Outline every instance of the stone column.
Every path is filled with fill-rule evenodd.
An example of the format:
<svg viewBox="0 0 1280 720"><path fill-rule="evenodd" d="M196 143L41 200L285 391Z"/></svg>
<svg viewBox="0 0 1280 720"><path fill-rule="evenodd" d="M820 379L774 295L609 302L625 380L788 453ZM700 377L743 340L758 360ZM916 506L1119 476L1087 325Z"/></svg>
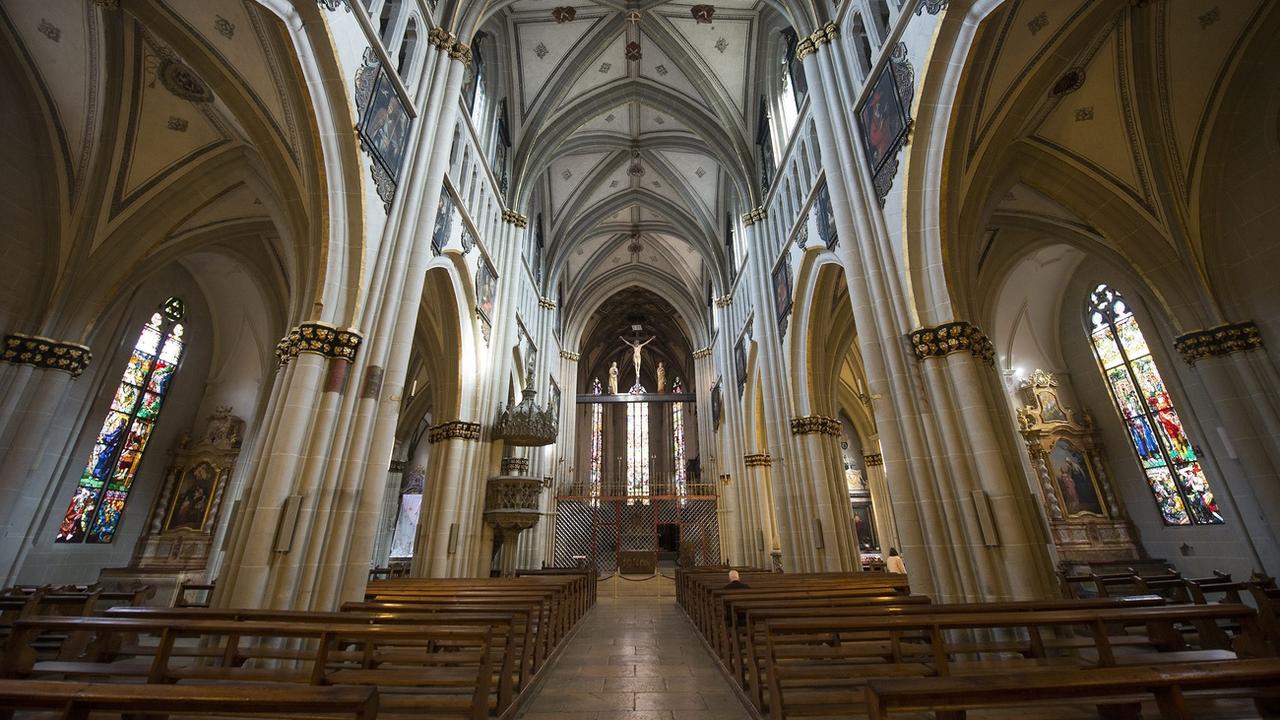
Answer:
<svg viewBox="0 0 1280 720"><path fill-rule="evenodd" d="M864 471L872 499L874 518L881 548L886 554L889 547L899 548L900 541L888 489L888 480L884 471L883 458L879 452L863 455ZM878 440L872 440L869 444L878 450Z"/></svg>
<svg viewBox="0 0 1280 720"><path fill-rule="evenodd" d="M791 429L799 455L806 460L812 486L816 493L817 517L822 523L822 541L830 546L826 550L840 558L840 569L846 571L861 570L861 562L843 468L843 460L838 445L841 429L839 419L817 415L792 418Z"/></svg>
<svg viewBox="0 0 1280 720"><path fill-rule="evenodd" d="M6 336L0 349L0 361L7 364L11 372L9 391L3 401L9 417L7 443L0 467L0 578L6 588L13 583L30 543L28 535L43 522L38 511L48 494L56 490L58 484L48 482L48 475L36 470L55 458L62 447L49 447L51 429L58 410L74 380L86 369L92 357L88 347L75 343L51 340L37 336L13 333Z"/></svg>
<svg viewBox="0 0 1280 720"><path fill-rule="evenodd" d="M432 443L426 483L410 575L417 577L447 577L453 568L462 563L455 558L463 544L463 527L459 500L463 493L464 463L471 447L479 444L481 428L478 423L456 420L436 425L430 429L428 439Z"/></svg>
<svg viewBox="0 0 1280 720"><path fill-rule="evenodd" d="M896 480L889 490L903 554L915 589L940 601L997 600L1051 596L1055 591L1047 539L1034 521L1035 505L1009 434L993 431L1008 420L1007 411L992 403L985 363L967 352L918 359L908 350L904 335L917 325L887 228L873 191L850 108L855 106L854 82L822 47L839 37L834 24L829 23L801 42L796 55L803 57L810 82L811 107L823 152L821 156L840 239L836 251L845 270L887 473Z"/></svg>
<svg viewBox="0 0 1280 720"><path fill-rule="evenodd" d="M1280 409L1277 405L1275 389L1279 380L1263 349L1261 334L1254 322L1242 322L1184 334L1175 339L1175 348L1202 380L1222 422L1221 439L1227 454L1226 458L1214 458L1225 471L1235 459L1241 472L1238 479L1233 472L1210 481L1225 484L1241 518L1259 570L1273 576L1280 571L1280 482Z"/></svg>

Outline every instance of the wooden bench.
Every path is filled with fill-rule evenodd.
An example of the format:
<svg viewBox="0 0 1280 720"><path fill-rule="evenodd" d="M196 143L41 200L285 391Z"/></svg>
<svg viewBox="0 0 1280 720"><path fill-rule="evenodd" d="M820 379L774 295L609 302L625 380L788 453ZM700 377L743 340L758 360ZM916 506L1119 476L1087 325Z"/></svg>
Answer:
<svg viewBox="0 0 1280 720"><path fill-rule="evenodd" d="M386 712L483 720L500 712L492 681L492 631L489 627L366 625L325 623L155 619L108 617L74 618L31 618L17 621L4 658L4 674L9 677L70 680L100 678L152 684L199 683L329 686L358 685L380 689L379 706ZM32 640L48 632L67 636L61 652L51 658L32 649Z"/></svg>
<svg viewBox="0 0 1280 720"><path fill-rule="evenodd" d="M1014 706L1034 706L1066 701L1074 703L1121 698L1129 701L1109 712L1100 706L1099 711L1113 717L1123 714L1137 718L1130 696L1154 695L1162 718L1166 720L1188 720L1193 717L1187 708L1184 693L1197 690L1262 689L1280 687L1280 659L1267 658L1229 661L1207 664L1174 664L1105 669L1063 670L978 676L870 680L865 687L865 702L870 720L884 720L894 711L914 712L933 711L937 720L964 720L967 710Z"/></svg>
<svg viewBox="0 0 1280 720"><path fill-rule="evenodd" d="M278 687L199 685L141 685L0 679L0 718L9 719L15 710L59 710L61 720L86 720L92 712L109 712L129 714L236 715L270 716L300 713L350 716L358 720L374 720L378 711L378 694L376 688L351 686L313 687Z"/></svg>
<svg viewBox="0 0 1280 720"><path fill-rule="evenodd" d="M1220 604L1205 606L1134 607L980 612L906 612L892 615L770 620L763 623L766 640L765 671L769 690L765 702L774 720L808 714L845 713L865 700L860 685L874 678L1008 673L1048 667L1078 668L1195 661L1212 662L1247 656L1270 656L1274 652L1259 638L1255 612L1246 606ZM1111 641L1112 627L1141 628L1152 651L1118 653ZM1045 640L1044 631L1064 630L1085 627L1090 641L1085 648L1075 641L1062 649ZM1242 633L1222 646L1223 639L1208 626L1223 620L1240 623ZM1187 648L1188 637L1176 629L1180 623L1199 627L1197 650Z"/></svg>

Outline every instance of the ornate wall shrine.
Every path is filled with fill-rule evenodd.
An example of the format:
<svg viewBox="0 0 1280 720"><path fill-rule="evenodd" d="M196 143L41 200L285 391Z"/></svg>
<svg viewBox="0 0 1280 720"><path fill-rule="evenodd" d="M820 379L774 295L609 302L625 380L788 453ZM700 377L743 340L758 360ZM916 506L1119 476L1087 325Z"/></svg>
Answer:
<svg viewBox="0 0 1280 720"><path fill-rule="evenodd" d="M1023 406L1017 412L1019 427L1039 483L1053 539L1063 567L1139 560L1143 558L1124 507L1112 487L1092 420L1088 413L1067 407L1060 399L1058 379L1051 373L1037 369L1018 386Z"/></svg>
<svg viewBox="0 0 1280 720"><path fill-rule="evenodd" d="M180 440L165 476L164 486L150 512L147 528L135 547L133 558L128 567L103 570L99 581L109 586L127 586L137 583L153 584L157 589L155 601L159 604L170 604L179 585L187 581L205 583L213 579L206 576L207 564L214 549L214 537L225 491L241 448L244 420L231 414L231 407L221 406L211 415L203 436L193 442L188 431Z"/></svg>

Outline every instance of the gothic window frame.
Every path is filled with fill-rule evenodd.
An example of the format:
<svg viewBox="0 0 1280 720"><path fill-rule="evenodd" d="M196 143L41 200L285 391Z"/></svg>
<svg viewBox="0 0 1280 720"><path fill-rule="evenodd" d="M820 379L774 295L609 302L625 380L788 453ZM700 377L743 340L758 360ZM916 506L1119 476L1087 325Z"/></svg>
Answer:
<svg viewBox="0 0 1280 720"><path fill-rule="evenodd" d="M1125 428L1130 449L1134 454L1164 525L1174 527L1226 524L1213 499L1214 495L1198 450L1188 434L1132 305L1118 289L1100 282L1086 299L1084 317L1091 351L1120 421Z"/></svg>
<svg viewBox="0 0 1280 720"><path fill-rule="evenodd" d="M181 367L188 342L185 331L186 305L179 296L170 296L152 314L135 336L125 370L115 388L111 400L56 535L55 542L65 544L110 544L116 536L133 486L154 434L173 381ZM169 353L171 345L177 350Z"/></svg>

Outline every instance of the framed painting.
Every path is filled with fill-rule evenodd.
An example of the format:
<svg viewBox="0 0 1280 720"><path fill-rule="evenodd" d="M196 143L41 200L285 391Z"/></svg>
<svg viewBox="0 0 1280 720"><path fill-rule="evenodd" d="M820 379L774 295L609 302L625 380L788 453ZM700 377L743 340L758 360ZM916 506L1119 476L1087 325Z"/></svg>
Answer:
<svg viewBox="0 0 1280 720"><path fill-rule="evenodd" d="M873 175L877 174L888 158L896 152L905 138L909 127L909 119L899 92L891 61L884 65L879 72L870 94L858 110L857 115L868 161Z"/></svg>
<svg viewBox="0 0 1280 720"><path fill-rule="evenodd" d="M448 242L452 227L452 222L454 211L453 199L447 187L442 187L437 209L437 214L432 235L432 250L435 255L440 255Z"/></svg>
<svg viewBox="0 0 1280 720"><path fill-rule="evenodd" d="M738 339L734 349L735 373L739 397L741 397L745 387L747 370L746 365L745 336Z"/></svg>
<svg viewBox="0 0 1280 720"><path fill-rule="evenodd" d="M718 377L711 390L711 401L712 409L713 429L718 430L720 426L723 412L722 377Z"/></svg>
<svg viewBox="0 0 1280 720"><path fill-rule="evenodd" d="M218 479L218 469L207 461L201 461L185 470L178 484L164 527L164 531L181 530L202 531L213 500L215 487Z"/></svg>
<svg viewBox="0 0 1280 720"><path fill-rule="evenodd" d="M824 180L818 194L815 209L819 234L823 242L828 249L834 248L838 241L838 235L832 207L832 203L829 188Z"/></svg>
<svg viewBox="0 0 1280 720"><path fill-rule="evenodd" d="M403 102L383 67L379 67L372 94L360 126L361 135L376 161L381 164L394 183L398 181L405 154L409 135L410 119Z"/></svg>
<svg viewBox="0 0 1280 720"><path fill-rule="evenodd" d="M784 252L783 256L775 266L772 272L772 283L777 321L781 322L791 310L793 302L792 293L792 275L789 252Z"/></svg>
<svg viewBox="0 0 1280 720"><path fill-rule="evenodd" d="M492 319L496 290L497 275L492 266L486 258L481 257L478 262L476 278L476 295L477 309L487 321Z"/></svg>
<svg viewBox="0 0 1280 720"><path fill-rule="evenodd" d="M1099 517L1106 516L1094 472L1088 456L1082 449L1068 439L1060 438L1054 444L1048 453L1049 471L1061 499L1064 513L1067 517L1076 517L1088 515Z"/></svg>

